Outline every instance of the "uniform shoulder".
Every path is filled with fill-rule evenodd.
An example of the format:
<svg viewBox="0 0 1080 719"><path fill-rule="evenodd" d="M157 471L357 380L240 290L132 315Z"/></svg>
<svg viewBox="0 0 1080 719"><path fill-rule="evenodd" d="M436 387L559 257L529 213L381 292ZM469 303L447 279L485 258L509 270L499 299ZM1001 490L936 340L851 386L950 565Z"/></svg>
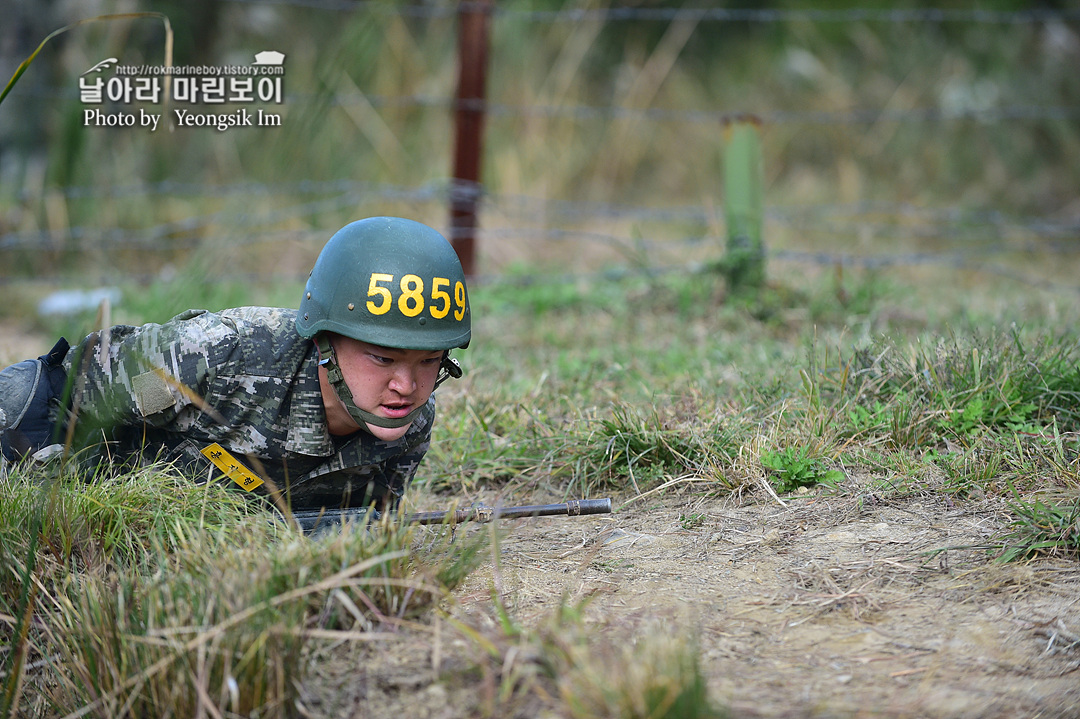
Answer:
<svg viewBox="0 0 1080 719"><path fill-rule="evenodd" d="M260 329L276 332L295 330L296 309L252 306L222 310L219 314L225 320L232 322L240 333L256 331Z"/></svg>
<svg viewBox="0 0 1080 719"><path fill-rule="evenodd" d="M296 309L257 307L241 307L221 311L222 320L234 325L247 371L252 373L273 375L294 372L297 364L303 360L312 344L300 336L295 327Z"/></svg>

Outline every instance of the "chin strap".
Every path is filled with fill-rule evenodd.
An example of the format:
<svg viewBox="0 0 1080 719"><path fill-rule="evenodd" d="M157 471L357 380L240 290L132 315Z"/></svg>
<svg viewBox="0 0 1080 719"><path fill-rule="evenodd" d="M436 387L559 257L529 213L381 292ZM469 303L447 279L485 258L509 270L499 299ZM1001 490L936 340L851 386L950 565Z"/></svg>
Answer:
<svg viewBox="0 0 1080 719"><path fill-rule="evenodd" d="M381 417L360 408L355 404L352 394L345 381L332 346L327 335L320 332L316 337L316 341L320 354L319 366L326 366L329 380L339 398L343 402L351 417L363 428L367 424L390 429L403 427L413 422L416 417L422 410L424 405L419 406L404 417L398 418L389 418Z"/></svg>

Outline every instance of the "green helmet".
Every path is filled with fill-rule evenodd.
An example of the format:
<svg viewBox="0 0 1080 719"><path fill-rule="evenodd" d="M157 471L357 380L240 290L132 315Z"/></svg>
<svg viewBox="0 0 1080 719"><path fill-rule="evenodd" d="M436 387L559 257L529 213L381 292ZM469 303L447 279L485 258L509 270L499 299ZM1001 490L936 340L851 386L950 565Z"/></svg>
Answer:
<svg viewBox="0 0 1080 719"><path fill-rule="evenodd" d="M467 348L471 338L471 315L464 273L454 249L442 235L426 225L410 220L391 217L373 217L348 224L332 236L319 255L307 281L296 319L297 333L306 338L315 338L320 354L320 364L326 366L330 382L350 414L360 426L401 427L411 423L423 407L402 418L392 419L377 416L356 406L326 332L331 332L374 345L400 349L444 351L442 369L436 387L449 377L461 377L461 367L448 354L453 347Z"/></svg>
<svg viewBox="0 0 1080 719"><path fill-rule="evenodd" d="M390 217L374 217L350 223L334 234L321 252L308 279L295 324L300 335L309 338L325 330L377 345L401 349L435 350L467 347L471 338L471 316L464 273L455 251L448 241L434 229L412 220Z"/></svg>

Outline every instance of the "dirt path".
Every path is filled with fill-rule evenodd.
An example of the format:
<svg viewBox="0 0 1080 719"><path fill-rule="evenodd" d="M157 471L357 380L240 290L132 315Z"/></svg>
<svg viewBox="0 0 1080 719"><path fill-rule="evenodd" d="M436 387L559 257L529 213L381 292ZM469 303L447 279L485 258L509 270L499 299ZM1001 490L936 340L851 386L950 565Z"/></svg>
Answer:
<svg viewBox="0 0 1080 719"><path fill-rule="evenodd" d="M711 695L739 717L957 717L1080 716L1080 565L1055 561L1002 565L991 562L986 551L966 549L927 554L946 547L983 545L1006 521L999 505L949 507L934 495L886 500L867 496L807 497L781 504L671 496L600 518L516 521L502 540L498 571L489 565L474 574L455 594L462 614L486 612L496 585L517 618L527 625L551 614L565 592L573 599L592 593L588 619L608 640L629 642L658 621L668 631L698 642ZM365 681L326 701L327 716L470 716L466 694L447 703L445 686L434 682L431 640L379 647L377 653L359 657Z"/></svg>

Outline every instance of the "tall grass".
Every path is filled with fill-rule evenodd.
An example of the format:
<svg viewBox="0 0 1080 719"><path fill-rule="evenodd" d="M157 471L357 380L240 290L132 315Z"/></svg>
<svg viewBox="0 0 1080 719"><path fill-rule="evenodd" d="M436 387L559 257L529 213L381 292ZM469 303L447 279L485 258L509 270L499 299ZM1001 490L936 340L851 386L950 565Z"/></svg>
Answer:
<svg viewBox="0 0 1080 719"><path fill-rule="evenodd" d="M87 479L76 471L49 469L15 471L3 496L0 613L13 631L4 664L10 716L20 715L20 707L47 706L62 714L77 710L100 717L194 715L205 712L291 716L304 670L300 655L313 637L371 635L427 612L476 566L485 534L452 542L451 532L437 529L420 544L415 527L390 525L332 533L316 541L295 535L268 510L249 507L219 484L198 486L164 468Z"/></svg>
<svg viewBox="0 0 1080 719"><path fill-rule="evenodd" d="M1010 433L1037 435L1057 431L1076 432L1080 400L1080 346L1073 335L1048 332L1025 336L1015 329L1008 333L992 330L963 337L952 334L927 339L907 349L880 343L854 351L850 356L837 358L839 365L822 374L823 384L846 414L848 436L866 441L881 439L889 448L930 448L949 441L967 444L979 435Z"/></svg>

